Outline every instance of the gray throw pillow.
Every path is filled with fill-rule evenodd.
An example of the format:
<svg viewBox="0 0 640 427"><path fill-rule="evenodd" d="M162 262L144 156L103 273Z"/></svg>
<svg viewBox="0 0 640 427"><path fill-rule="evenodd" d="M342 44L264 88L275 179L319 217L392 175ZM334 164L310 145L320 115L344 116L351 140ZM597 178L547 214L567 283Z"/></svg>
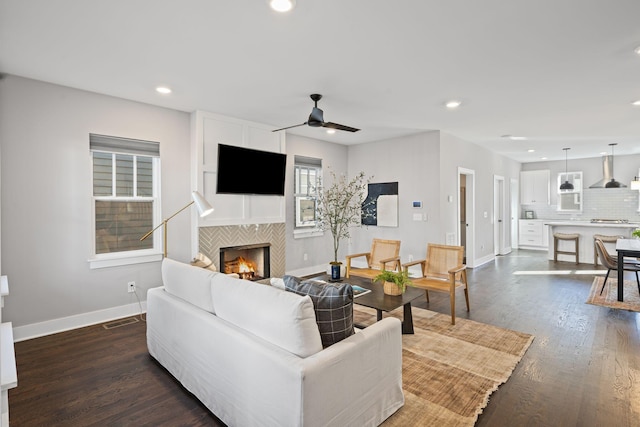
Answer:
<svg viewBox="0 0 640 427"><path fill-rule="evenodd" d="M313 280L306 280L293 276L285 275L283 279L286 290L303 296L308 294L313 302L316 315L316 319L321 337L323 349L349 336L354 334L353 317L353 291L351 285L347 283L336 284Z"/></svg>

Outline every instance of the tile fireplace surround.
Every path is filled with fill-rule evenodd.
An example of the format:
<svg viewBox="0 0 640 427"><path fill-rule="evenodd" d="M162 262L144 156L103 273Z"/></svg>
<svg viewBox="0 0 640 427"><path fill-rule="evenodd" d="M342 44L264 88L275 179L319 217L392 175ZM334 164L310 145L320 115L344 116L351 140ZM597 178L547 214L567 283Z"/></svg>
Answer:
<svg viewBox="0 0 640 427"><path fill-rule="evenodd" d="M220 272L220 248L225 247L269 243L271 244L270 253L270 273L271 277L282 277L285 273L285 223L273 223L271 224L260 224L202 227L199 230L199 251L211 259Z"/></svg>

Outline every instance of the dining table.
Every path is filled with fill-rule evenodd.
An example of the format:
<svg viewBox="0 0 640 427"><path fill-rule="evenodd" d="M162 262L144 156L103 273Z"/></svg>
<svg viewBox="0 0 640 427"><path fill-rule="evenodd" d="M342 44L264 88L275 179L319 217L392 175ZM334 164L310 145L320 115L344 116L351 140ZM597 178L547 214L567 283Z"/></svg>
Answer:
<svg viewBox="0 0 640 427"><path fill-rule="evenodd" d="M617 239L615 249L617 252L617 265L620 266L624 265L624 257L633 257L640 258L640 239ZM618 268L617 271L618 301L623 301L624 279L624 268Z"/></svg>

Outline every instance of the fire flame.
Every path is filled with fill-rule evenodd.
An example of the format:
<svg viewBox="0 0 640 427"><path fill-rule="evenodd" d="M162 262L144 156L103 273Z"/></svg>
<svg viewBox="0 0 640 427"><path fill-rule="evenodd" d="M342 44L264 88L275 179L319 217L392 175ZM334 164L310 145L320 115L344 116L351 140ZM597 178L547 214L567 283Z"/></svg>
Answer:
<svg viewBox="0 0 640 427"><path fill-rule="evenodd" d="M238 263L238 273L244 273L255 272L255 270L252 263L246 260L242 257L238 257L237 259Z"/></svg>

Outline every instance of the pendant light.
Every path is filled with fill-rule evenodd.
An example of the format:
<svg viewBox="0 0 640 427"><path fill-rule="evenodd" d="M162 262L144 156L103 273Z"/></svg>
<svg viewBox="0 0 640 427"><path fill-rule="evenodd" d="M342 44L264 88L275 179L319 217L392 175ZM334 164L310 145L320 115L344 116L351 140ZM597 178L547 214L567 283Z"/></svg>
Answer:
<svg viewBox="0 0 640 427"><path fill-rule="evenodd" d="M568 180L568 175L567 160L568 150L570 150L570 148L562 148L565 152L565 182L560 185L560 190L573 190L574 188L573 184L571 184Z"/></svg>
<svg viewBox="0 0 640 427"><path fill-rule="evenodd" d="M614 150L614 146L618 144L616 143L610 143L612 144L608 144L612 147L612 160L611 175L611 179L610 181L606 183L605 188L620 188L621 184L617 181L615 179L613 175L613 168Z"/></svg>

